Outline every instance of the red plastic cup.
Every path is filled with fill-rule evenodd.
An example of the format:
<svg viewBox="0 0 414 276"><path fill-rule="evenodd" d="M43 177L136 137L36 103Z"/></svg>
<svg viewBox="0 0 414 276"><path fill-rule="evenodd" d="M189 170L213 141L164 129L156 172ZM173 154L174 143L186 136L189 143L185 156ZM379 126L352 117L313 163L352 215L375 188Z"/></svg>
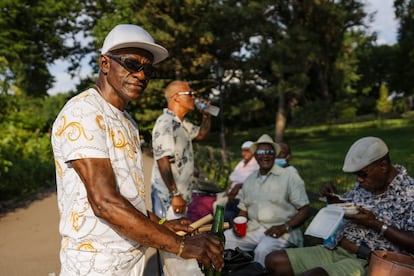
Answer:
<svg viewBox="0 0 414 276"><path fill-rule="evenodd" d="M234 217L233 224L233 228L237 236L242 237L243 237L246 235L247 225L247 218L243 216L239 216L235 218Z"/></svg>

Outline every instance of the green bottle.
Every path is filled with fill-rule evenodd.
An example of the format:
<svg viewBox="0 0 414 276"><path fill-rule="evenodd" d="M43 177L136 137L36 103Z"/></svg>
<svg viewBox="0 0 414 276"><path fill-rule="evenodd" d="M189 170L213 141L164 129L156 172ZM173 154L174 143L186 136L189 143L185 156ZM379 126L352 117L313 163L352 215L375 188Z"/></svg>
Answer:
<svg viewBox="0 0 414 276"><path fill-rule="evenodd" d="M224 206L220 205L216 205L216 211L214 217L213 226L212 224L211 234L217 237L222 241L223 245L225 244L224 227ZM220 276L222 272L218 271L217 271L213 268L212 268L208 270L205 270L205 275L208 276Z"/></svg>

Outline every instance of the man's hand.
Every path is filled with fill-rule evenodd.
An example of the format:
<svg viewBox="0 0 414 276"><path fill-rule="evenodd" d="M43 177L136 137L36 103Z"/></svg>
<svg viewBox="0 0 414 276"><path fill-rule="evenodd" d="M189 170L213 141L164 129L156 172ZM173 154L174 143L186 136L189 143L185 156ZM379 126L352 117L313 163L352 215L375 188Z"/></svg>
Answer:
<svg viewBox="0 0 414 276"><path fill-rule="evenodd" d="M193 228L189 226L191 223L191 221L185 218L181 218L179 219L169 220L164 222L163 225L173 232L182 231L189 233L193 232L194 230Z"/></svg>
<svg viewBox="0 0 414 276"><path fill-rule="evenodd" d="M357 224L362 225L367 227L372 228L374 227L376 222L377 222L375 215L370 211L362 207L358 206L359 213L354 215L344 215L344 218L348 219Z"/></svg>
<svg viewBox="0 0 414 276"><path fill-rule="evenodd" d="M172 209L174 213L182 214L183 213L186 211L186 202L182 197L181 195L176 195L178 196L173 196L171 200Z"/></svg>
<svg viewBox="0 0 414 276"><path fill-rule="evenodd" d="M268 229L265 231L265 235L271 236L271 237L275 238L279 238L284 234L288 232L288 230L285 224L282 225L274 226L273 226Z"/></svg>
<svg viewBox="0 0 414 276"><path fill-rule="evenodd" d="M333 194L337 194L336 189L332 183L327 183L323 184L319 192L319 195L322 197L326 197L327 201L327 203L331 204L332 203L339 203L343 202L341 201L336 197L331 195Z"/></svg>
<svg viewBox="0 0 414 276"><path fill-rule="evenodd" d="M230 201L234 201L234 200L242 187L243 183L239 183L235 185L228 194L228 200Z"/></svg>
<svg viewBox="0 0 414 276"><path fill-rule="evenodd" d="M206 269L210 269L212 265L217 270L221 271L224 265L224 261L223 257L224 253L224 247L220 240L214 236L207 233L204 233L196 235L187 237L185 240L185 245L183 249L182 257L186 259L195 258L202 263Z"/></svg>

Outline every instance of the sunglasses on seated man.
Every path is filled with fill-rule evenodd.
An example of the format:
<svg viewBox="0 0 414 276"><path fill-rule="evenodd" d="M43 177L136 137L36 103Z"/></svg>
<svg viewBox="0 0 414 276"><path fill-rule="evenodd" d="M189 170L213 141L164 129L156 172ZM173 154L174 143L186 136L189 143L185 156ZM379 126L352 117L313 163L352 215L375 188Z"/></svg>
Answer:
<svg viewBox="0 0 414 276"><path fill-rule="evenodd" d="M267 150L260 149L256 150L255 154L258 155L275 155L275 151L271 149Z"/></svg>
<svg viewBox="0 0 414 276"><path fill-rule="evenodd" d="M376 167L380 165L383 160L387 160L388 157L386 156L376 161L371 164L366 168L356 172L353 173L358 177L362 179L366 179L372 170Z"/></svg>
<svg viewBox="0 0 414 276"><path fill-rule="evenodd" d="M107 54L106 56L113 60L123 67L128 71L132 73L135 73L140 71L144 71L144 73L147 78L151 78L155 76L155 72L153 66L150 64L142 64L136 60L131 58L127 58L122 56L116 56Z"/></svg>

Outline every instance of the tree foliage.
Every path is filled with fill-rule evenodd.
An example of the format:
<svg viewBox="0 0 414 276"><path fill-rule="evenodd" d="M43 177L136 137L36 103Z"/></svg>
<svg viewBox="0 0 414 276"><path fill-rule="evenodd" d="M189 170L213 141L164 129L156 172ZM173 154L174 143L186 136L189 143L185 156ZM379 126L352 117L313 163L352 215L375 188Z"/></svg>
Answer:
<svg viewBox="0 0 414 276"><path fill-rule="evenodd" d="M80 1L70 1L66 0L58 1L47 0L37 1L19 1L5 0L0 2L0 71L1 93L23 93L28 95L41 96L47 95L47 90L53 85L53 77L46 66L57 60L71 56L71 62L79 59L83 56L80 44L76 42L75 35L83 28L82 22L79 18L83 7Z"/></svg>

